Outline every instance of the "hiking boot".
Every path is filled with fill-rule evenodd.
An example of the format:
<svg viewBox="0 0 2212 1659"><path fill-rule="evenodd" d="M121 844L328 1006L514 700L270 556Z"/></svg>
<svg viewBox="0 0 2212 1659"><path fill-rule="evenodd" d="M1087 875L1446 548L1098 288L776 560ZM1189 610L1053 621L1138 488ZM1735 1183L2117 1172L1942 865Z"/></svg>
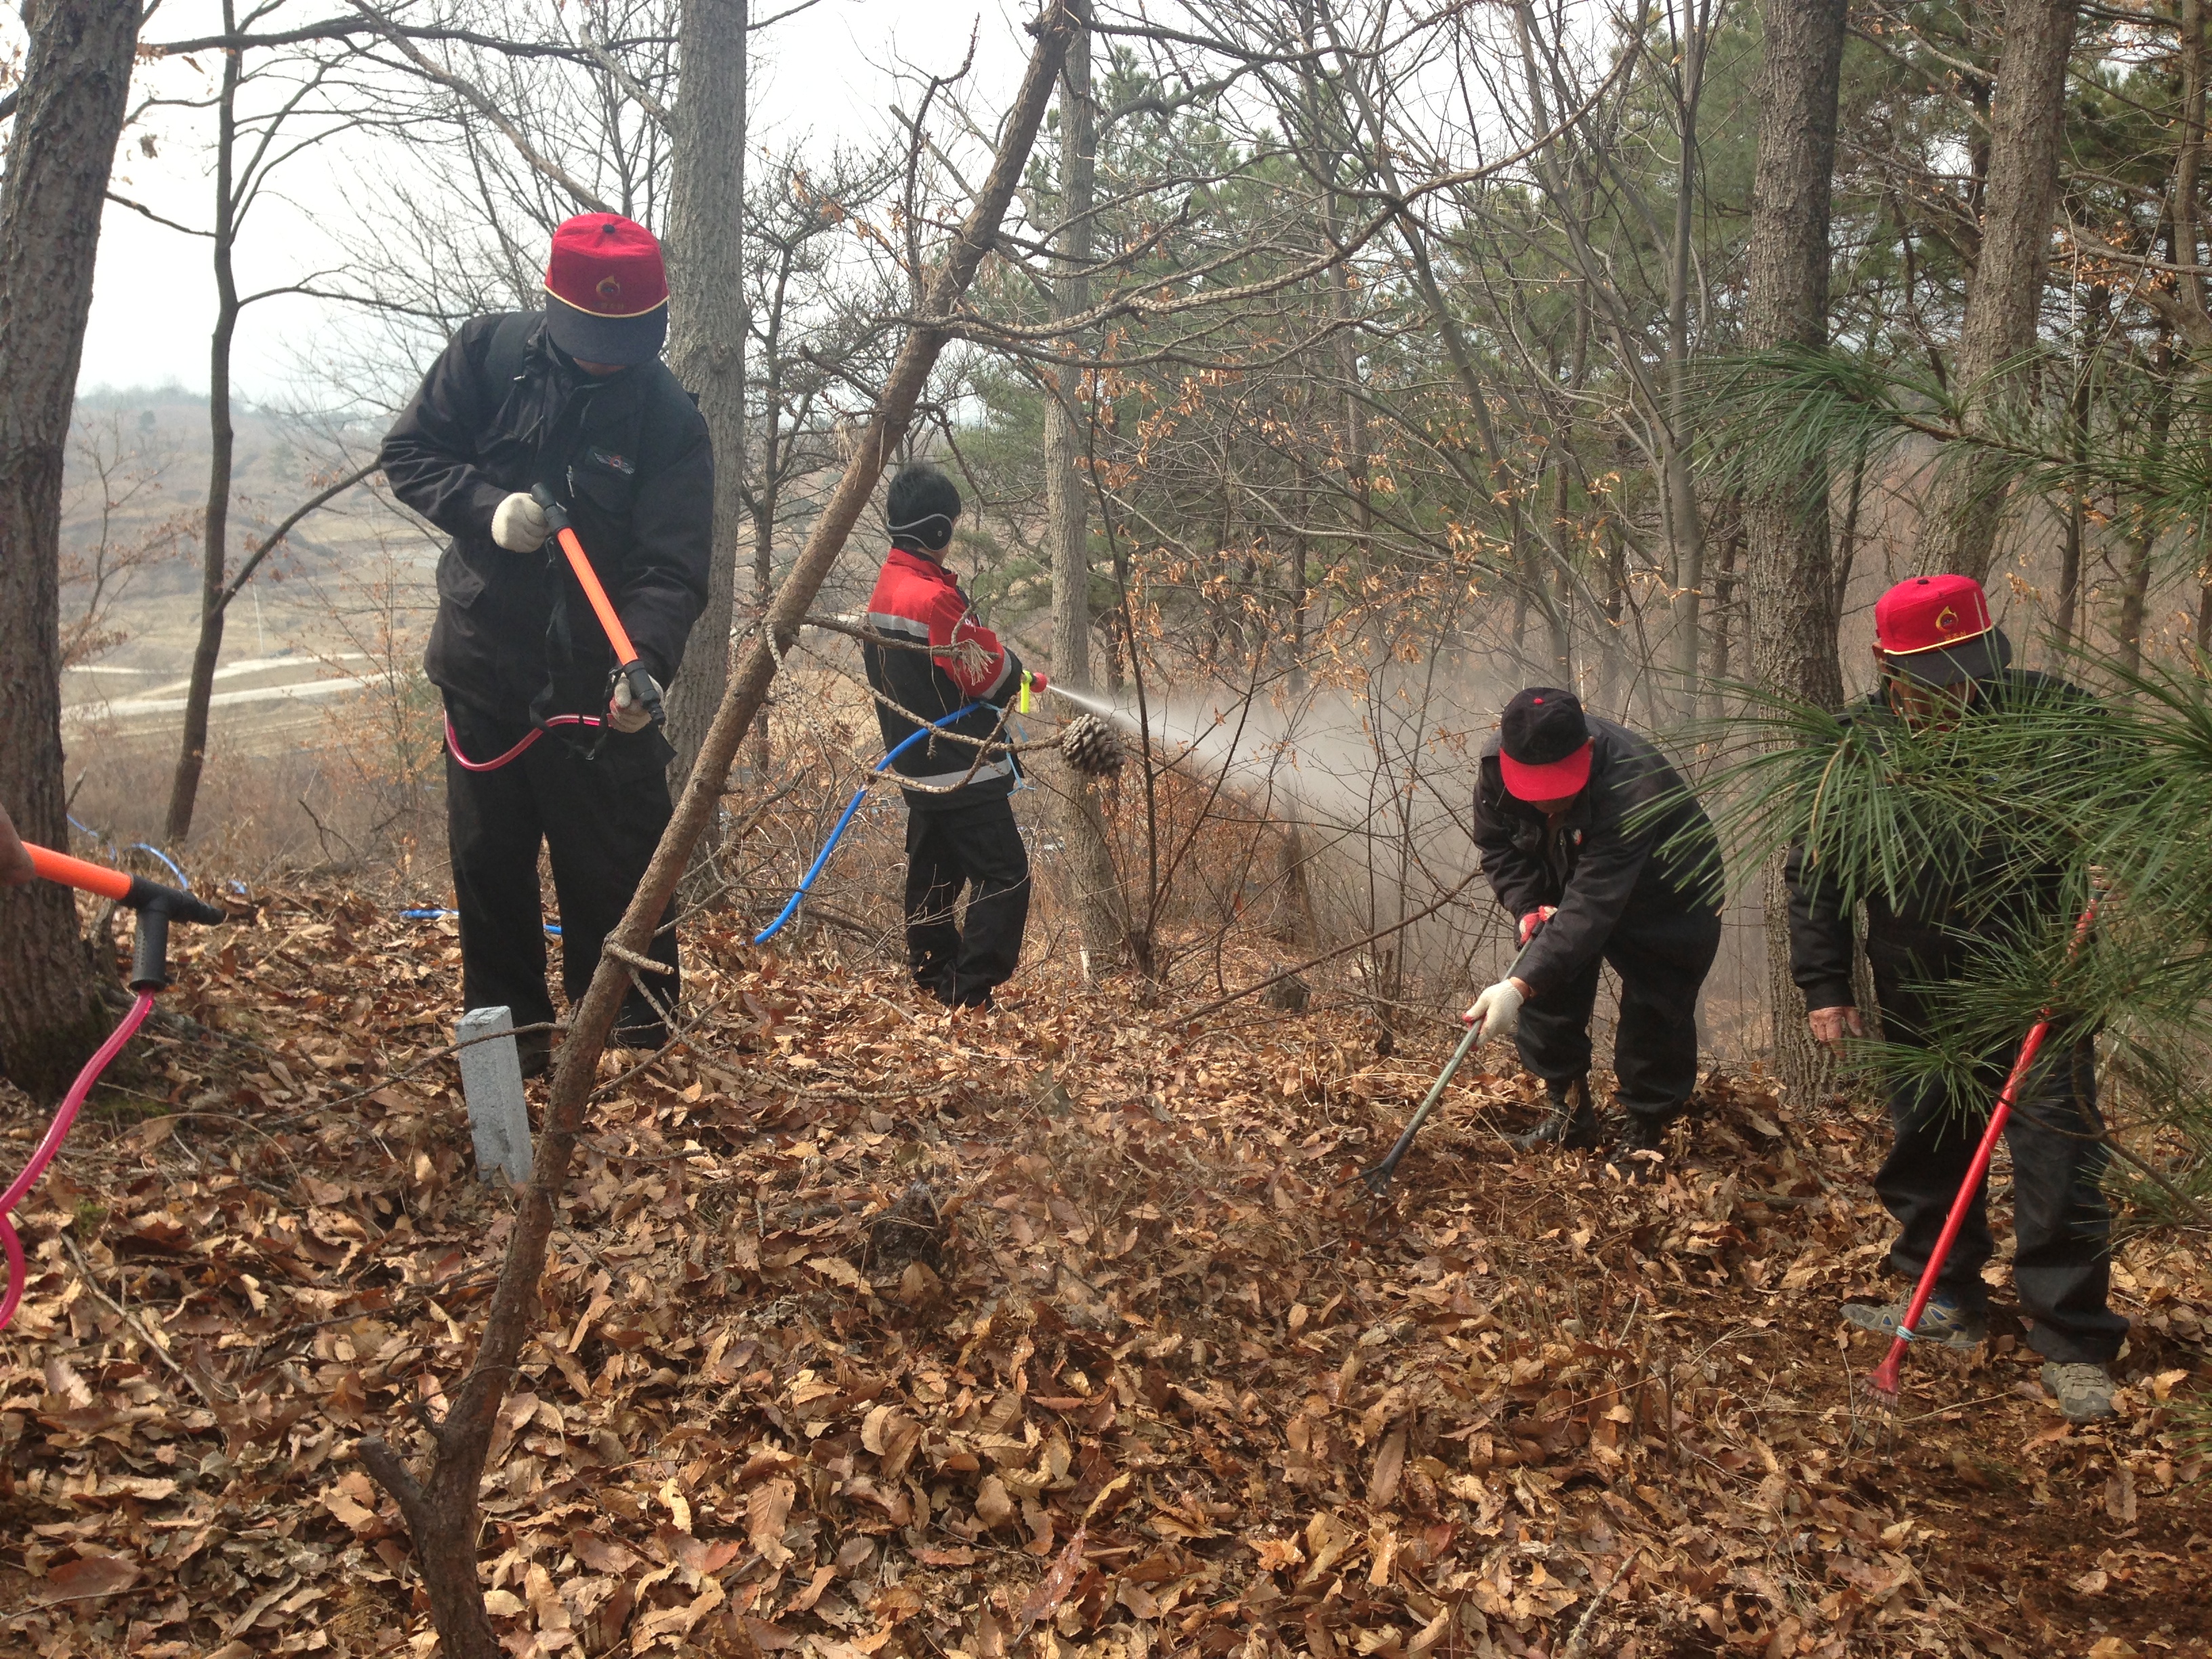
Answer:
<svg viewBox="0 0 2212 1659"><path fill-rule="evenodd" d="M2045 1363L2039 1370L2042 1382L2056 1399L2063 1415L2070 1423L2081 1424L2111 1419L2118 1415L2112 1401L2114 1385L2106 1365L2092 1363L2059 1364Z"/></svg>
<svg viewBox="0 0 2212 1659"><path fill-rule="evenodd" d="M1930 1297L1912 1340L1917 1342L1933 1342L1959 1351L1972 1351L1988 1339L1988 1324L1984 1311L1966 1308L1954 1298L1938 1294ZM1897 1336L1910 1307L1909 1295L1891 1304L1845 1304L1841 1311L1845 1322L1892 1340Z"/></svg>
<svg viewBox="0 0 2212 1659"><path fill-rule="evenodd" d="M549 1030L520 1032L515 1038L521 1073L526 1079L544 1074L550 1067L552 1048L552 1034Z"/></svg>
<svg viewBox="0 0 2212 1659"><path fill-rule="evenodd" d="M1566 1149L1590 1149L1601 1143L1601 1133L1598 1118L1589 1101L1586 1078L1563 1084L1547 1082L1549 1107L1547 1117L1534 1128L1521 1135L1507 1137L1510 1145L1517 1152L1532 1152L1553 1144Z"/></svg>

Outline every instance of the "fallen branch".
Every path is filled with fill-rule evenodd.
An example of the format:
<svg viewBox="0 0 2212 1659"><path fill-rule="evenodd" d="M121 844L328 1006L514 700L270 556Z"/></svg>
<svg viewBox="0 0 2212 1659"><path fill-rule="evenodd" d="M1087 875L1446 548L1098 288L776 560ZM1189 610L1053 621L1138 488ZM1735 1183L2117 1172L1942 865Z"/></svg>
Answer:
<svg viewBox="0 0 2212 1659"><path fill-rule="evenodd" d="M493 1432L523 1347L540 1321L538 1285L601 1054L632 974L616 956L604 954L571 1019L569 1038L560 1049L530 1184L521 1193L504 1261L474 1362L442 1419L420 1418L432 1451L427 1475L418 1478L401 1454L380 1436L365 1438L357 1448L363 1464L401 1506L444 1659L501 1659L478 1579L479 1492ZM1035 26L1036 45L988 180L928 286L927 320L910 330L871 419L795 566L732 676L676 811L612 939L623 951L644 953L720 801L732 763L809 609L908 428L928 374L951 334L951 314L991 248L1025 166L1078 21L1068 0L1052 0Z"/></svg>

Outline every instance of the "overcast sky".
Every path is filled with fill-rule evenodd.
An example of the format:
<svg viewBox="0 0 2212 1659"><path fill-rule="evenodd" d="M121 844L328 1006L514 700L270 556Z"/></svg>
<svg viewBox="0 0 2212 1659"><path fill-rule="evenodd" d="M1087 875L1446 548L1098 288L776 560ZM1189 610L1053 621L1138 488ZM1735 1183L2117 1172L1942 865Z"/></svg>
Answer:
<svg viewBox="0 0 2212 1659"><path fill-rule="evenodd" d="M1018 82L1029 43L1020 30L1032 8L1005 0L819 0L817 4L753 36L756 143L862 142L889 129L896 63L949 73L964 57L970 33L981 29L973 84L992 109L1002 105ZM167 228L112 203L103 222L94 302L80 378L81 390L179 386L203 393L208 383L208 336L215 306L209 241ZM342 191L372 188L375 154L356 143L325 161L308 157L277 175L289 198L264 202L248 220L237 261L241 291L282 285L328 260L328 251L308 207L337 200ZM180 109L156 109L127 135L118 157L115 189L167 219L198 227L210 223L212 188L209 116ZM234 354L235 391L245 398L274 398L297 388L298 364L320 331L348 326L343 308L287 296L247 308ZM147 30L149 40L185 38L219 28L219 10L205 0L167 0ZM141 72L141 88L181 99L197 94L217 69L212 56L196 67L173 62ZM752 0L756 15L773 15L790 0Z"/></svg>

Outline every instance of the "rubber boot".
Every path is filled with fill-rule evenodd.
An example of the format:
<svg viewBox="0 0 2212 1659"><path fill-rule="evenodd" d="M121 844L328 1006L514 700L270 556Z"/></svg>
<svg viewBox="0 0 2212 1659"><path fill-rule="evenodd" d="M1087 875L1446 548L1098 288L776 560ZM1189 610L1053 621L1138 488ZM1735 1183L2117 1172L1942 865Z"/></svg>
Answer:
<svg viewBox="0 0 2212 1659"><path fill-rule="evenodd" d="M1666 1154L1668 1127L1684 1114L1680 1109L1670 1114L1662 1115L1626 1112L1623 1132L1607 1162L1631 1181L1638 1181L1651 1174Z"/></svg>
<svg viewBox="0 0 2212 1659"><path fill-rule="evenodd" d="M1507 1138L1515 1150L1526 1152L1553 1145L1572 1149L1592 1149L1599 1144L1601 1137L1599 1121L1589 1100L1586 1077L1565 1082L1546 1081L1550 1109L1544 1121L1525 1134Z"/></svg>

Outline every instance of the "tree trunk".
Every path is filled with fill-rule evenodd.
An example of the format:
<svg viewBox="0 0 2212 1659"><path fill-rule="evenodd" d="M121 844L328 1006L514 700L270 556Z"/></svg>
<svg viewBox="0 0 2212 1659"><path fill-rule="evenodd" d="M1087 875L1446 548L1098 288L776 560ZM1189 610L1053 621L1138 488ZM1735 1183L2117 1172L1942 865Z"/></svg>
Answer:
<svg viewBox="0 0 2212 1659"><path fill-rule="evenodd" d="M0 795L25 838L58 848L67 847L66 798L60 725L58 551L64 453L89 305L104 196L126 106L141 11L136 0L49 0L26 11L30 39L0 191ZM43 1099L58 1094L100 1038L102 1022L70 891L51 883L0 891L0 1073Z"/></svg>
<svg viewBox="0 0 2212 1659"><path fill-rule="evenodd" d="M1063 367L1045 410L1044 453L1048 520L1053 574L1051 672L1055 682L1076 691L1091 688L1088 474L1079 467L1077 370ZM1054 309L1062 316L1080 315L1090 305L1090 284L1084 270L1094 258L1095 136L1086 0L1073 0L1079 24L1068 49L1060 97L1060 207L1064 225L1058 252L1065 268L1054 284ZM1060 814L1088 970L1109 964L1121 952L1127 930L1097 784L1066 765L1056 765L1062 809Z"/></svg>
<svg viewBox="0 0 2212 1659"><path fill-rule="evenodd" d="M710 582L707 605L693 631L684 671L667 690L668 735L676 750L671 783L681 789L727 685L737 568L750 528L743 485L745 460L746 289L743 254L744 153L747 129L747 0L684 0L678 27L678 82L674 115L668 236L671 312L670 366L680 382L696 397L709 432L715 462ZM718 819L711 821L702 853L719 846Z"/></svg>
<svg viewBox="0 0 2212 1659"><path fill-rule="evenodd" d="M1680 712L1686 721L1698 713L1701 627L1705 577L1704 524L1692 477L1688 446L1690 350L1689 329L1698 154L1697 126L1708 33L1705 8L1691 0L1683 5L1676 100L1680 150L1674 230L1668 269L1668 396L1666 476L1670 531L1680 593L1676 608L1676 664Z"/></svg>
<svg viewBox="0 0 2212 1659"><path fill-rule="evenodd" d="M1830 260L1829 227L1845 0L1765 0L1765 38L1745 316L1745 343L1754 350L1790 343L1826 344ZM1768 692L1834 707L1842 702L1826 469L1816 466L1794 483L1747 490L1743 503L1746 549L1744 574L1751 677ZM1826 1079L1823 1054L1808 1039L1802 998L1790 975L1785 905L1778 862L1765 872L1764 894L1775 1067L1778 1077L1797 1103L1813 1098Z"/></svg>
<svg viewBox="0 0 2212 1659"><path fill-rule="evenodd" d="M501 1659L478 1581L479 1491L493 1431L525 1344L539 1320L538 1287L549 1242L607 1036L633 975L622 958L642 957L707 823L719 810L720 782L766 697L781 652L787 651L890 459L904 439L929 371L951 336L949 326L917 325L908 332L869 422L763 627L775 641L756 635L744 650L663 838L572 1018L569 1037L560 1049L530 1183L522 1194L475 1359L442 1419L427 1427L434 1454L428 1475L417 1478L398 1452L378 1436L360 1443L362 1462L398 1500L407 1522L445 1659ZM1076 22L1064 0L1054 0L1037 27L1037 44L988 178L927 288L921 315L948 322L992 246L1027 159Z"/></svg>
<svg viewBox="0 0 2212 1659"><path fill-rule="evenodd" d="M2155 526L2146 519L2137 524L2130 539L2115 630L2118 662L2128 675L2139 672L2142 665L2142 637L2157 537ZM2151 405L2148 418L2148 459L2154 471L2163 458L2172 425L2174 356L2171 338L2161 337L2153 350Z"/></svg>
<svg viewBox="0 0 2212 1659"><path fill-rule="evenodd" d="M2004 34L1990 115L1990 160L1978 252L1968 289L1954 382L1967 402L1965 419L1969 430L1992 430L1995 413L2020 382L2019 361L2033 349L2057 187L2067 68L2076 21L2076 0L2009 0L2004 8ZM1990 572L2002 504L2001 461L1967 455L1940 471L1925 501L1916 545L1917 567L1923 572L1954 571L1984 581Z"/></svg>
<svg viewBox="0 0 2212 1659"><path fill-rule="evenodd" d="M216 103L217 131L213 261L218 309L210 342L210 477L203 523L200 623L187 691L180 746L165 825L165 838L173 846L189 838L204 766L213 688L225 627L228 519L235 446L230 392L231 351L240 307L234 266L238 204L234 189L237 92L242 72L242 53L223 53L222 82ZM225 31L235 32L234 5L225 0Z"/></svg>

